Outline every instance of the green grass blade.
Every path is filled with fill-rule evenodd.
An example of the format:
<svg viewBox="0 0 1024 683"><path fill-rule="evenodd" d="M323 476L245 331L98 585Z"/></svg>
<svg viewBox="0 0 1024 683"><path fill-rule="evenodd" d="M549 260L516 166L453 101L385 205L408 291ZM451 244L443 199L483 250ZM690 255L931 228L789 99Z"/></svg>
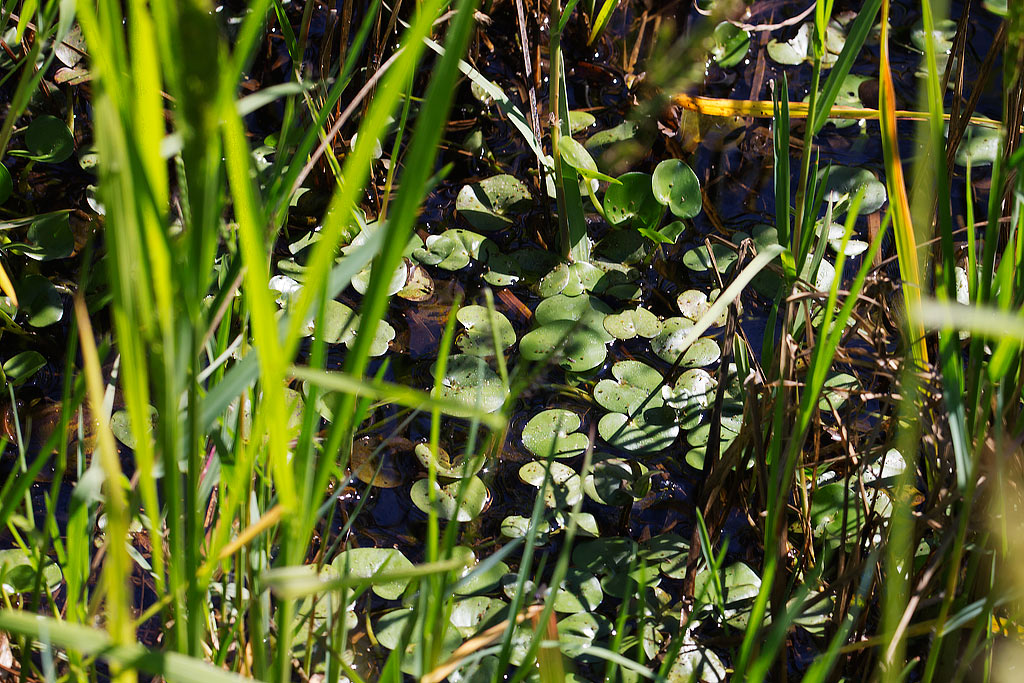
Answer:
<svg viewBox="0 0 1024 683"><path fill-rule="evenodd" d="M138 644L118 644L107 634L100 630L81 625L71 624L51 618L3 608L0 612L0 629L28 637L89 656L100 657L125 670L136 669L182 683L238 683L249 679L217 668L198 659L172 652L161 652L149 650Z"/></svg>
<svg viewBox="0 0 1024 683"><path fill-rule="evenodd" d="M845 43L839 57L832 66L831 71L815 103L812 134L817 134L828 120L828 112L833 106L845 79L857 58L871 30L875 24L875 20L881 7L882 0L866 0L863 6L859 8L857 16L847 34Z"/></svg>

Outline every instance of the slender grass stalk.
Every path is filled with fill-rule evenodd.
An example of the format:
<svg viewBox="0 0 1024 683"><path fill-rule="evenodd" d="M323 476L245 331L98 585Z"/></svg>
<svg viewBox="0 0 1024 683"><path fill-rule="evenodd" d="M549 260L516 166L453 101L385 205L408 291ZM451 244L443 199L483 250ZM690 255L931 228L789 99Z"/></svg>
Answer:
<svg viewBox="0 0 1024 683"><path fill-rule="evenodd" d="M590 262L590 246L579 188L580 179L575 169L563 160L559 145L560 136L570 136L564 64L561 47L561 30L553 29L550 33L549 58L550 69L549 78L549 106L556 116L549 128L554 169L554 181L563 256L576 262ZM562 25L560 0L551 0L549 6L549 25L556 28Z"/></svg>
<svg viewBox="0 0 1024 683"><path fill-rule="evenodd" d="M113 436L109 426L109 415L105 413L103 402L104 391L100 363L87 310L83 299L79 297L74 301L90 407L98 429L98 450L105 478L105 490L107 523L107 556L103 574L103 585L109 607L107 611L108 627L113 643L122 647L134 645L135 635L130 614L131 597L129 585L131 562L123 541L128 533L130 514L122 482L123 476ZM114 680L130 683L136 680L134 669L117 667L114 671Z"/></svg>

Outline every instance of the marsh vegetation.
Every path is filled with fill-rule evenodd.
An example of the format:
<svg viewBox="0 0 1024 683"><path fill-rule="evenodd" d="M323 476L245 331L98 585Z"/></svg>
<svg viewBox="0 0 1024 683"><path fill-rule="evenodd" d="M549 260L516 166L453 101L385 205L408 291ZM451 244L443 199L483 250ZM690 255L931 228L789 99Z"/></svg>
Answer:
<svg viewBox="0 0 1024 683"><path fill-rule="evenodd" d="M376 0L223 2L24 0L0 8L0 343L2 427L0 669L19 680L319 681L1009 681L1022 658L1024 454L1024 152L1024 14L1004 0L647 1L643 0Z"/></svg>

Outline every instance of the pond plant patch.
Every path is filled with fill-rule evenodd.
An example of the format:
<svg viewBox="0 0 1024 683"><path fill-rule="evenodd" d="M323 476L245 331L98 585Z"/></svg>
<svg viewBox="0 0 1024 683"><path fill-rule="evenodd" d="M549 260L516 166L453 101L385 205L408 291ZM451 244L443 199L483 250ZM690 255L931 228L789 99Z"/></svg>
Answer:
<svg viewBox="0 0 1024 683"><path fill-rule="evenodd" d="M5 7L0 55L0 473L0 665L24 680L506 681L1010 680L1020 632L1022 464L1024 134L1024 23L1004 0L944 5L906 0L646 4L631 0L372 3L41 1Z"/></svg>

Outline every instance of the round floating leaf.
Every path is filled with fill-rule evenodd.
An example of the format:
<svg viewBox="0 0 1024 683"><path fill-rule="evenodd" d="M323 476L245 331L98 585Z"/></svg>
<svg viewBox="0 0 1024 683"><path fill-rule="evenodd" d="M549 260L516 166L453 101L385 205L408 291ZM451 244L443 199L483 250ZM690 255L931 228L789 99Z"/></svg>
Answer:
<svg viewBox="0 0 1024 683"><path fill-rule="evenodd" d="M827 539L830 544L837 546L843 536L849 545L858 543L860 539L861 529L867 520L865 509L858 490L854 488L847 489L843 482L834 482L817 487L812 495L810 510L812 530L815 535ZM873 512L886 517L891 513L892 503L887 494L882 490L872 489L868 500L874 502ZM845 534L843 526L844 512L846 521Z"/></svg>
<svg viewBox="0 0 1024 683"><path fill-rule="evenodd" d="M590 180L594 179L614 182L613 178L598 171L596 163L584 146L571 137L562 135L559 139L558 144L560 158L577 171L584 180Z"/></svg>
<svg viewBox="0 0 1024 683"><path fill-rule="evenodd" d="M692 289L683 292L677 296L676 303L683 317L694 322L699 321L707 312L719 293L719 289L713 290L710 298L706 293ZM725 309L712 324L716 326L724 326L728 318L728 309Z"/></svg>
<svg viewBox="0 0 1024 683"><path fill-rule="evenodd" d="M66 67L75 67L84 57L87 46L80 27L76 24L70 28L64 36L53 48L54 54Z"/></svg>
<svg viewBox="0 0 1024 683"><path fill-rule="evenodd" d="M702 201L699 182L695 174L688 165L677 159L668 159L659 163L654 172L652 179L652 189L655 197L662 204L668 206L672 213L679 218L686 219L694 217L700 212Z"/></svg>
<svg viewBox="0 0 1024 683"><path fill-rule="evenodd" d="M508 605L503 600L481 596L475 596L462 599L455 602L451 607L450 621L464 638L469 637L486 627L501 620L501 615Z"/></svg>
<svg viewBox="0 0 1024 683"><path fill-rule="evenodd" d="M689 555L689 542L678 534L664 533L647 540L641 547L641 555L648 563L658 563L660 571L667 577L674 579L681 579L685 578Z"/></svg>
<svg viewBox="0 0 1024 683"><path fill-rule="evenodd" d="M554 457L559 458L569 458L583 454L589 444L589 439L585 434L578 432L581 422L579 416L570 411L562 409L550 409L535 415L524 427L522 437L524 445L536 456L540 458Z"/></svg>
<svg viewBox="0 0 1024 683"><path fill-rule="evenodd" d="M992 165L1001 152L1001 139L1000 130L978 126L969 126L956 153L956 165L965 166L969 163L973 167Z"/></svg>
<svg viewBox="0 0 1024 683"><path fill-rule="evenodd" d="M677 306L684 317L694 322L700 320L710 307L709 296L702 291L691 289L680 293L677 297Z"/></svg>
<svg viewBox="0 0 1024 683"><path fill-rule="evenodd" d="M714 394L717 384L710 374L701 369L690 369L681 374L672 387L663 387L662 394L665 404L685 415L691 415L695 412L708 408L714 400Z"/></svg>
<svg viewBox="0 0 1024 683"><path fill-rule="evenodd" d="M613 447L636 453L649 453L662 451L670 447L678 435L679 427L662 414L664 410L653 409L633 418L621 413L608 413L601 418L598 425L598 431L602 438ZM658 414L655 418L651 417L652 413Z"/></svg>
<svg viewBox="0 0 1024 683"><path fill-rule="evenodd" d="M689 250L683 255L683 264L688 268L696 272L704 272L712 269L712 257L719 272L724 272L737 261L738 256L736 252L727 246L719 243L712 243L711 248L711 255L709 255L707 247L702 245ZM733 239L740 239L739 235Z"/></svg>
<svg viewBox="0 0 1024 683"><path fill-rule="evenodd" d="M13 180L8 169L0 162L0 204L5 203L10 197L13 192Z"/></svg>
<svg viewBox="0 0 1024 683"><path fill-rule="evenodd" d="M25 277L20 281L17 291L20 306L19 310L27 315L27 323L33 327L40 328L49 326L58 322L62 319L64 310L60 294L54 285L46 277L32 274Z"/></svg>
<svg viewBox="0 0 1024 683"><path fill-rule="evenodd" d="M386 613L378 619L374 629L374 634L379 644L388 649L395 649L401 643L403 634L410 619L414 619L414 610L410 608L401 608Z"/></svg>
<svg viewBox="0 0 1024 683"><path fill-rule="evenodd" d="M435 483L435 508L442 519L455 519L460 522L468 522L477 517L484 509L489 499L489 493L483 482L477 477L473 476L444 486ZM428 512L430 508L429 493L429 483L427 479L420 479L415 482L410 490L410 496L414 504L422 511ZM460 503L457 498L461 486L465 486L465 495Z"/></svg>
<svg viewBox="0 0 1024 683"><path fill-rule="evenodd" d="M714 45L711 50L711 55L721 68L730 68L738 64L747 54L750 42L750 34L746 31L729 22L721 22L716 27L713 33Z"/></svg>
<svg viewBox="0 0 1024 683"><path fill-rule="evenodd" d="M497 231L508 227L512 222L508 215L527 209L532 198L525 184L510 175L504 174L484 179L477 183L463 186L456 198L456 209L463 216L477 229L485 231Z"/></svg>
<svg viewBox="0 0 1024 683"><path fill-rule="evenodd" d="M691 344L685 343L693 323L685 318L677 317L663 321L663 331L651 341L651 348L660 358L669 363L675 363L679 357L683 357L681 367L691 368L707 366L719 359L721 355L721 351L717 343L712 339L705 337L699 338Z"/></svg>
<svg viewBox="0 0 1024 683"><path fill-rule="evenodd" d="M769 56L777 63L787 65L800 65L808 56L808 51L810 44L810 37L811 23L804 23L799 28L796 34L792 39L783 42L776 39L770 41L766 49Z"/></svg>
<svg viewBox="0 0 1024 683"><path fill-rule="evenodd" d="M497 287L510 286L518 282L523 276L523 270L515 255L504 252L492 240L485 240L480 246L477 257L484 263L486 270L483 276L484 281L493 286Z"/></svg>
<svg viewBox="0 0 1024 683"><path fill-rule="evenodd" d="M887 451L884 455L866 466L863 477L864 484L875 483L882 484L899 476L905 471L907 464L899 450L892 448Z"/></svg>
<svg viewBox="0 0 1024 683"><path fill-rule="evenodd" d="M25 141L32 160L50 163L59 163L64 161L72 155L74 150L74 141L73 134L63 120L51 115L42 115L35 118L29 125L25 134Z"/></svg>
<svg viewBox="0 0 1024 683"><path fill-rule="evenodd" d="M455 355L448 359L446 373L441 382L441 396L448 399L453 399L465 405L470 409L478 408L486 412L493 412L501 408L508 394L508 390L499 377L482 359L469 355Z"/></svg>
<svg viewBox="0 0 1024 683"><path fill-rule="evenodd" d="M556 359L563 368L575 372L584 372L600 366L606 358L607 350L603 336L592 328L570 320L556 320L528 333L520 340L519 349L524 360L541 361L548 358Z"/></svg>
<svg viewBox="0 0 1024 683"><path fill-rule="evenodd" d="M648 565L644 567L637 567L629 572L609 574L601 579L601 586L606 594L622 599L638 594L640 585L644 585L649 589L657 586L661 581L657 566Z"/></svg>
<svg viewBox="0 0 1024 683"><path fill-rule="evenodd" d="M365 437L354 442L349 464L352 473L363 483L380 488L394 488L404 484L410 474L409 459L414 445L407 439L396 437L382 441Z"/></svg>
<svg viewBox="0 0 1024 683"><path fill-rule="evenodd" d="M334 300L330 300L326 303L324 320L322 328L324 341L330 344L342 343L350 347L354 344L360 323L360 318L349 306ZM387 352L390 341L395 338L395 330L385 319L378 320L374 338L370 345L369 356L380 356ZM307 333L312 334L315 329L315 324L311 321Z"/></svg>
<svg viewBox="0 0 1024 683"><path fill-rule="evenodd" d="M597 243L594 251L603 257L622 264L637 264L643 262L647 256L649 244L638 231L619 230L611 231Z"/></svg>
<svg viewBox="0 0 1024 683"><path fill-rule="evenodd" d="M124 445L129 448L134 450L137 445L136 435L132 428L131 421L127 410L120 410L112 414L110 421L110 428L114 436ZM146 431L147 437L151 437L156 425L158 417L156 408L148 405L149 419Z"/></svg>
<svg viewBox="0 0 1024 683"><path fill-rule="evenodd" d="M484 306L471 305L459 309L456 315L458 320L466 329L465 333L459 337L458 342L459 348L466 354L483 357L495 355L495 337L502 352L514 344L516 340L515 330L512 325L504 315L497 311L492 312ZM492 329L492 319L495 325Z"/></svg>
<svg viewBox="0 0 1024 683"><path fill-rule="evenodd" d="M46 366L46 358L37 351L29 350L17 354L6 361L3 365L3 372L9 384L17 386L28 380L39 370Z"/></svg>
<svg viewBox="0 0 1024 683"><path fill-rule="evenodd" d="M635 309L622 311L621 313L609 315L605 318L603 323L605 330L617 338L623 340L631 339L637 336L652 338L658 335L662 328L661 321L652 313L641 306Z"/></svg>
<svg viewBox="0 0 1024 683"><path fill-rule="evenodd" d="M559 263L541 280L538 286L539 293L546 298L561 294L567 296L576 297L587 291L594 290L605 273L592 264L583 262L574 263Z"/></svg>
<svg viewBox="0 0 1024 683"><path fill-rule="evenodd" d="M27 231L26 236L30 249L26 249L26 255L30 258L41 261L48 261L60 259L70 256L74 248L74 238L69 223L68 213L61 213L44 216L32 222Z"/></svg>
<svg viewBox="0 0 1024 683"><path fill-rule="evenodd" d="M444 262L444 269L451 270L457 270L469 264L471 258L467 251L454 256L458 242L445 232L439 235L430 235L426 239L423 247L418 248L413 251L413 257L422 264L436 266Z"/></svg>
<svg viewBox="0 0 1024 683"><path fill-rule="evenodd" d="M462 546L453 547L452 557L463 559L466 565L460 572L459 582L454 592L458 595L470 595L489 592L499 586L502 578L509 570L508 565L500 561L484 570L480 569L475 555L470 547Z"/></svg>
<svg viewBox="0 0 1024 683"><path fill-rule="evenodd" d="M694 595L698 597L703 595L706 602L724 602L726 618L746 607L756 598L760 590L761 579L750 567L740 561L727 567L720 573L720 579L723 595L719 596L716 584L707 568L697 574Z"/></svg>
<svg viewBox="0 0 1024 683"><path fill-rule="evenodd" d="M842 240L830 240L829 245L832 250L837 254L842 253L849 257L857 256L863 253L869 248L869 244L861 240L851 239L847 241L845 249L842 249Z"/></svg>
<svg viewBox="0 0 1024 683"><path fill-rule="evenodd" d="M411 256L424 265L432 265L445 270L454 271L460 270L470 263L471 259L477 257L486 238L482 235L468 230L458 229L450 229L439 235L428 236L423 247L413 248Z"/></svg>
<svg viewBox="0 0 1024 683"><path fill-rule="evenodd" d="M836 373L825 379L819 401L819 409L829 413L833 408L837 410L845 404L850 394L859 388L859 383L855 376L845 373Z"/></svg>
<svg viewBox="0 0 1024 683"><path fill-rule="evenodd" d="M721 428L722 450L737 436L742 423L742 417L727 419L724 416L721 421ZM691 446L702 447L706 446L710 437L711 424L704 424L692 429L687 433L686 440Z"/></svg>
<svg viewBox="0 0 1024 683"><path fill-rule="evenodd" d="M566 573L565 579L561 582L555 592L553 607L555 611L563 613L593 612L599 606L603 599L603 592L600 581L594 575L575 569L569 569Z"/></svg>
<svg viewBox="0 0 1024 683"><path fill-rule="evenodd" d="M501 521L501 531L502 535L508 538L525 538L528 534L531 520L530 518L517 515L510 515ZM551 529L550 523L542 519L539 522L536 534L539 542L543 543Z"/></svg>
<svg viewBox="0 0 1024 683"><path fill-rule="evenodd" d="M822 292L828 292L830 289L836 275L834 266L823 258L820 262L816 273L814 277L814 284L815 288ZM809 254L807 260L808 268L814 256Z"/></svg>
<svg viewBox="0 0 1024 683"><path fill-rule="evenodd" d="M416 618L416 611L412 608L402 608L385 613L375 622L374 635L381 646L393 651L405 642L405 650L401 659L401 671L418 680L428 672L420 670L420 658L415 655L417 643L421 642L423 621ZM434 635L440 643L440 657L445 660L463 640L457 628L448 622L437 625L438 629Z"/></svg>
<svg viewBox="0 0 1024 683"><path fill-rule="evenodd" d="M499 680L499 673L500 659L495 655L487 655L479 659L474 660L469 658L447 677L447 682L452 683L476 683L480 681ZM529 644L528 639L526 644L521 646L522 652L519 653L520 663L525 656L525 651ZM510 655L510 662L516 665L512 659L517 654L514 645ZM515 633L527 633L522 628ZM517 636L513 635L513 643L520 642L515 640Z"/></svg>
<svg viewBox="0 0 1024 683"><path fill-rule="evenodd" d="M838 254L845 251L846 256L856 256L866 251L869 245L866 242L854 239L849 239L844 251L842 243L845 235L845 227L837 223L832 223L825 231L823 222L818 224L817 229L818 234L828 240L829 247L834 253Z"/></svg>
<svg viewBox="0 0 1024 683"><path fill-rule="evenodd" d="M570 134L575 135L596 124L596 119L591 113L580 110L573 110L568 112L568 119Z"/></svg>
<svg viewBox="0 0 1024 683"><path fill-rule="evenodd" d="M562 292L568 287L571 275L570 264L564 263L559 263L547 274L543 277L538 285L539 294L543 297L550 297ZM577 277L576 285L581 285ZM575 297L578 293L570 295Z"/></svg>
<svg viewBox="0 0 1024 683"><path fill-rule="evenodd" d="M484 458L467 458L463 455L452 458L445 449L438 447L438 454L435 458L428 443L418 443L413 452L424 468L428 468L433 460L438 476L455 479L463 478L475 475L483 466Z"/></svg>
<svg viewBox="0 0 1024 683"><path fill-rule="evenodd" d="M941 19L934 23L932 32L933 44L937 53L946 54L951 50L957 27L956 21L949 19ZM912 44L922 53L926 50L927 34L924 28L923 22L919 22L911 31L910 38Z"/></svg>
<svg viewBox="0 0 1024 683"><path fill-rule="evenodd" d="M588 661L594 657L586 655L587 650L596 640L604 638L612 632L612 625L608 617L590 612L575 612L558 622L557 627L559 644L563 654L579 661Z"/></svg>
<svg viewBox="0 0 1024 683"><path fill-rule="evenodd" d="M607 537L576 545L572 552L573 566L593 574L604 574L628 571L636 556L638 549L637 543L629 537Z"/></svg>
<svg viewBox="0 0 1024 683"><path fill-rule="evenodd" d="M798 597L792 598L787 604L787 611L793 610L798 607L800 608L799 616L794 619L794 623L800 625L812 635L821 637L826 634L827 626L831 621L834 605L831 596L820 600L820 595L812 591L807 595L802 604L798 604Z"/></svg>
<svg viewBox="0 0 1024 683"><path fill-rule="evenodd" d="M607 410L625 414L633 414L640 410L658 409L664 404L659 390L662 380L661 373L640 361L627 360L616 363L612 368L613 380L604 379L598 382L594 389L594 400Z"/></svg>
<svg viewBox="0 0 1024 683"><path fill-rule="evenodd" d="M550 478L544 487L547 464L534 461L522 466L519 471L519 475L522 481L537 488L544 486L543 495L546 506L551 508L570 507L580 500L582 493L582 483L578 474L571 468L559 462L550 462Z"/></svg>
<svg viewBox="0 0 1024 683"><path fill-rule="evenodd" d="M881 182L867 169L842 166L832 166L819 171L819 180L823 180L827 171L829 177L825 183L825 200L838 203L846 199L852 199L862 185L866 188L859 211L861 216L873 213L881 208L885 202L887 197L885 185Z"/></svg>
<svg viewBox="0 0 1024 683"><path fill-rule="evenodd" d="M378 321L377 327L374 338L367 354L373 357L383 356L387 351L391 340L395 338L396 334L394 328L384 319Z"/></svg>
<svg viewBox="0 0 1024 683"><path fill-rule="evenodd" d="M392 548L377 548L370 547L349 549L339 554L332 563L332 569L340 576L347 575L354 578L371 579L379 573L411 570L415 566L399 550ZM378 583L373 583L371 587L374 593L385 599L392 600L399 599L411 580L409 578Z"/></svg>
<svg viewBox="0 0 1024 683"><path fill-rule="evenodd" d="M326 301L324 322L322 328L324 341L329 344L342 343L349 345L355 338L359 324L359 318L353 309L346 305L335 300Z"/></svg>
<svg viewBox="0 0 1024 683"><path fill-rule="evenodd" d="M554 515L556 524L562 528L566 528L570 523L575 522L576 526L576 538L599 538L601 535L598 527L596 518L590 513L581 512L577 513L570 512L555 511Z"/></svg>
<svg viewBox="0 0 1024 683"><path fill-rule="evenodd" d="M5 594L12 594L27 593L35 589L37 571L38 567L36 558L27 555L20 549L14 548L0 551L0 585ZM63 577L60 567L49 559L44 557L42 571L42 586L53 592L60 587Z"/></svg>
<svg viewBox="0 0 1024 683"><path fill-rule="evenodd" d="M989 11L998 16L1007 17L1008 15L1008 6L1009 8L1008 0L985 0L982 5Z"/></svg>
<svg viewBox="0 0 1024 683"><path fill-rule="evenodd" d="M617 226L622 225L629 221L638 226L656 228L660 222L665 209L655 197L652 187L652 177L646 173L630 172L618 177L619 183L610 185L606 191L603 202L605 213L610 224Z"/></svg>
<svg viewBox="0 0 1024 683"><path fill-rule="evenodd" d="M392 274L387 286L387 295L392 296L402 290L406 283L408 278L408 267L405 261L401 261ZM372 264L367 266L357 273L352 279L351 283L354 289L361 294L365 294L368 289L372 270Z"/></svg>
<svg viewBox="0 0 1024 683"><path fill-rule="evenodd" d="M408 272L408 277L404 287L397 292L397 296L406 300L416 302L421 302L429 300L433 296L434 290L434 282L426 270L419 266L412 266Z"/></svg>
<svg viewBox="0 0 1024 683"><path fill-rule="evenodd" d="M873 77L855 74L848 74L841 83L835 102L836 106L860 108L867 104L862 101L860 95L861 86L865 83L875 80ZM829 122L838 128L844 128L858 124L858 119L840 118L829 118ZM878 102L871 102L869 106L874 107ZM810 101L808 96L804 101Z"/></svg>
<svg viewBox="0 0 1024 683"><path fill-rule="evenodd" d="M602 131L596 133L586 140L585 146L596 154L599 154L619 142L631 141L635 141L640 126L635 121L625 121L612 128Z"/></svg>
<svg viewBox="0 0 1024 683"><path fill-rule="evenodd" d="M606 331L603 324L605 317L613 312L609 306L599 299L590 295L568 296L564 294L558 294L541 301L534 313L535 321L542 326L557 321L578 321L584 326L599 334L604 342L609 343L613 341L614 337Z"/></svg>
<svg viewBox="0 0 1024 683"><path fill-rule="evenodd" d="M700 681L704 683L725 683L728 679L728 674L725 667L718 656L711 650L698 645L687 635L668 673L667 678L668 683L691 683L695 681Z"/></svg>
<svg viewBox="0 0 1024 683"><path fill-rule="evenodd" d="M644 497L638 494L643 487L636 486L646 477L648 469L642 465L619 458L607 458L596 463L584 481L584 492L594 501L603 505L622 506Z"/></svg>

